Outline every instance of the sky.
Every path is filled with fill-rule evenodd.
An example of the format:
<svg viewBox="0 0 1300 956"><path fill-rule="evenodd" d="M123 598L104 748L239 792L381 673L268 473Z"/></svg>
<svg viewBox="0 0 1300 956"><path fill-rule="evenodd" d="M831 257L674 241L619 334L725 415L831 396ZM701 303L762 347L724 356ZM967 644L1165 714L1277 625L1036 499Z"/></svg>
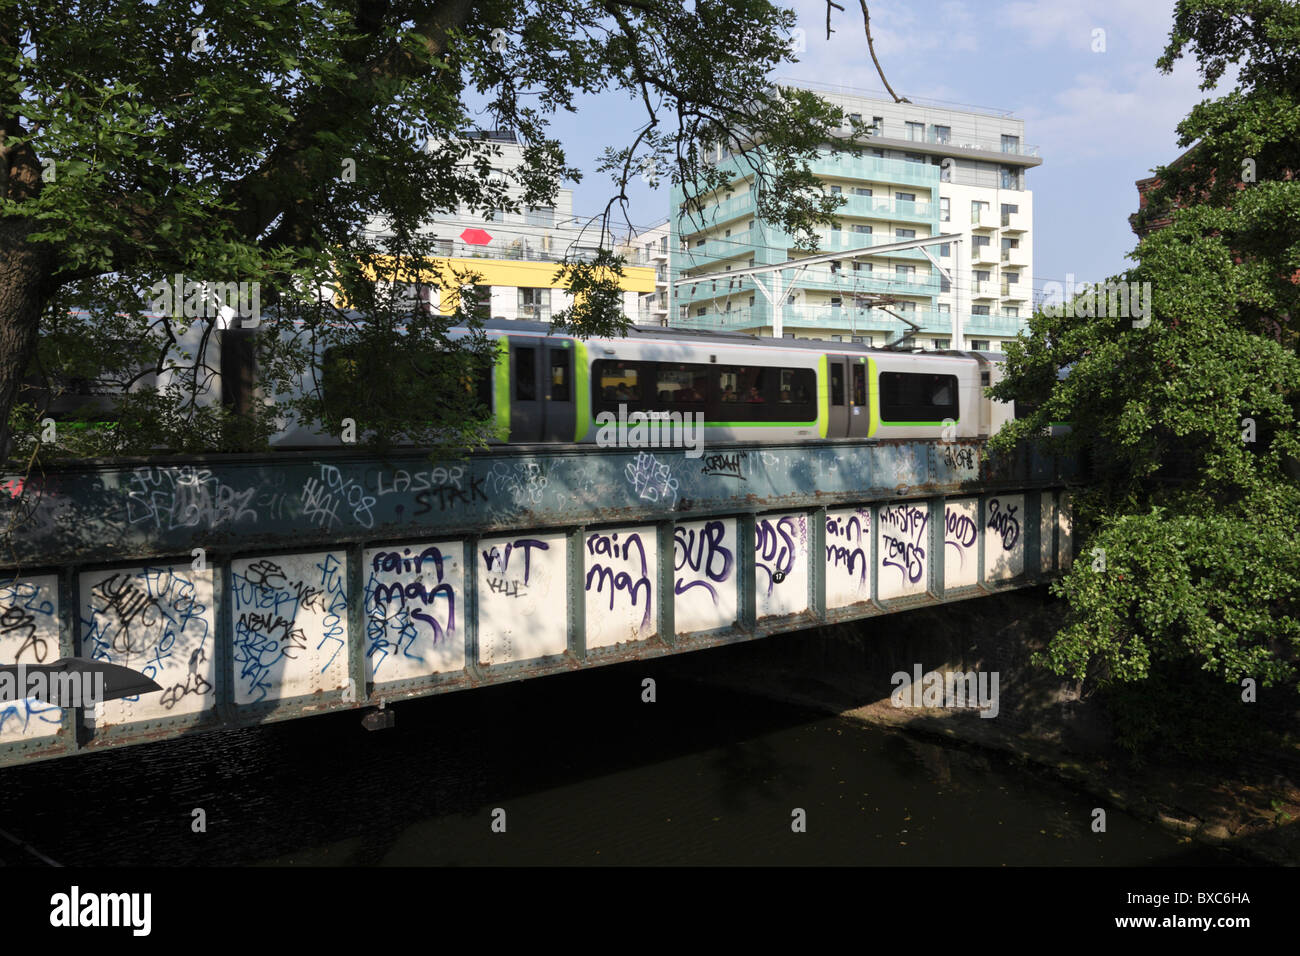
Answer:
<svg viewBox="0 0 1300 956"><path fill-rule="evenodd" d="M1003 3L968 0L871 0L869 5L875 49L891 86L901 95L1010 111L1025 123L1024 143L1039 146L1042 165L1028 170L1025 183L1034 195L1034 287L1073 276L1077 282L1101 280L1127 267L1136 241L1127 219L1139 204L1135 181L1180 154L1175 126L1197 102L1216 95L1200 89L1195 65L1185 56L1168 76L1155 69L1172 25L1173 0L1009 0ZM831 17L835 33L827 40L823 2L777 0L794 9L808 46L797 65L784 64L773 77L826 82L886 96L867 51L860 9L849 0ZM552 125L572 164L585 172L582 182L572 184L575 214L596 215L614 192L608 176L595 170L604 147L630 143L636 134L637 104L620 91L580 98L578 113L556 116ZM637 179L630 190L629 220L637 227L664 221L670 211L667 186L653 190Z"/></svg>

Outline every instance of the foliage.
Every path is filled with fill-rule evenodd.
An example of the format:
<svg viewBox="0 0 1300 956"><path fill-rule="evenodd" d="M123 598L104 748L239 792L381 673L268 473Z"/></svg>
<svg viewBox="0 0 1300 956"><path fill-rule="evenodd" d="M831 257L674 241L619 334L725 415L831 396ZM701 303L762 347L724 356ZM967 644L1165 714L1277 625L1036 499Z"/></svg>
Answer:
<svg viewBox="0 0 1300 956"><path fill-rule="evenodd" d="M1039 309L1030 321L1030 336L1008 346L1007 378L992 390L1000 398L1038 404L1034 413L997 436L999 447L1042 433L1051 421L1069 421L1073 431L1055 443L1088 459L1092 481L1075 498L1080 557L1058 587L1070 603L1070 619L1042 658L1057 672L1113 685L1161 679L1189 664L1232 684L1250 676L1265 687L1295 678L1300 645L1300 370L1295 322L1300 291L1300 188L1291 171L1300 170L1300 7L1271 0L1181 0L1161 67L1167 70L1188 46L1196 53L1208 89L1228 62L1240 64L1238 88L1199 105L1178 128L1183 146L1197 144L1186 162L1156 171L1162 182L1142 223L1173 207L1173 224L1148 235L1131 255L1137 266L1109 281L1151 284L1150 324L1129 316L1075 317ZM1241 176L1245 156L1253 157L1257 178Z"/></svg>
<svg viewBox="0 0 1300 956"><path fill-rule="evenodd" d="M0 451L26 454L44 411L73 380L104 392L127 380L135 391L115 411L119 424L58 445L63 452L115 454L156 448L249 450L292 414L335 428L345 416L364 423L373 441L474 441L489 434L480 403L458 384L483 358L481 335L450 341L445 330L472 315L414 317L399 295L360 291L386 261L427 262L436 250L424 224L437 212L552 206L561 181L581 177L547 127L550 116L595 90L622 89L645 115L632 144L611 147L614 198L593 224L595 261L566 260L559 266L584 297L558 319L576 335L620 334L628 324L615 288L623 263L614 253L612 216L626 207L626 183L650 162L691 195L717 187L705 149L722 143L752 164L763 183L762 213L809 237L834 204L812 190L807 161L844 117L810 94L781 92L765 79L775 65L794 59L786 36L794 17L763 0L699 0L692 11L672 0L611 4L598 0L440 2L240 0L204 8L181 2L0 0ZM197 354L178 354L187 325L173 314L150 313L150 287L177 274L192 281L259 284L264 314L255 338L260 375L274 386L251 407L231 409L187 400L182 380L212 374ZM284 399L295 379L309 384L334 345L366 354L352 370L381 377L346 388L346 410L311 395L291 408ZM499 145L465 131L486 124L518 132L524 165L501 177ZM336 285L367 309L342 321L325 298Z"/></svg>

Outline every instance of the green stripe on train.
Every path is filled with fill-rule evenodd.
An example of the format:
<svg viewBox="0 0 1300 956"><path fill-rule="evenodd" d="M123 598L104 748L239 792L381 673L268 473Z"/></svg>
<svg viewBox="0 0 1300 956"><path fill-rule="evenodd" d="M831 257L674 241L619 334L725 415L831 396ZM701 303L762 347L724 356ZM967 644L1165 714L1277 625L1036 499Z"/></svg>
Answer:
<svg viewBox="0 0 1300 956"><path fill-rule="evenodd" d="M510 434L510 368L509 345L506 337L502 336L497 341L497 355L494 372L494 397L496 429L500 440L508 442Z"/></svg>
<svg viewBox="0 0 1300 956"><path fill-rule="evenodd" d="M576 409L575 442L580 442L585 438L590 426L590 409L591 391L588 375L588 353L585 343L575 340L575 352L574 359L575 365Z"/></svg>

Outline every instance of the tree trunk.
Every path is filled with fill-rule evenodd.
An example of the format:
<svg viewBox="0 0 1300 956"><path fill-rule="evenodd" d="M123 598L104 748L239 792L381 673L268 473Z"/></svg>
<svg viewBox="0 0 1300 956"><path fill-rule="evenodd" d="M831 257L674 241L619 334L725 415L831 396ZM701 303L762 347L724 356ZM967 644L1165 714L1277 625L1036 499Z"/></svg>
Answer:
<svg viewBox="0 0 1300 956"><path fill-rule="evenodd" d="M28 219L0 219L0 464L8 459L11 446L9 416L36 345L41 314L53 288L51 278L54 256L50 247L29 242L26 237L36 228Z"/></svg>

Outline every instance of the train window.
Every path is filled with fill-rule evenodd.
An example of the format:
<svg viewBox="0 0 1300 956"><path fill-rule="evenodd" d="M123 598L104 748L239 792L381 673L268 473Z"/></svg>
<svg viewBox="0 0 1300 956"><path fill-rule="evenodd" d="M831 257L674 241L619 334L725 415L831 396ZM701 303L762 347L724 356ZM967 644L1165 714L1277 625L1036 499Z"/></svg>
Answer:
<svg viewBox="0 0 1300 956"><path fill-rule="evenodd" d="M476 398L488 414L493 406L493 369L490 365L476 376Z"/></svg>
<svg viewBox="0 0 1300 956"><path fill-rule="evenodd" d="M806 405L811 402L812 382L812 375L810 370L800 369L779 369L778 402L784 405Z"/></svg>
<svg viewBox="0 0 1300 956"><path fill-rule="evenodd" d="M659 364L657 368L656 381L656 394L659 403L670 405L699 405L704 403L707 394L708 366L677 364Z"/></svg>
<svg viewBox="0 0 1300 956"><path fill-rule="evenodd" d="M515 348L516 396L516 401L533 401L537 400L536 383L536 348Z"/></svg>
<svg viewBox="0 0 1300 956"><path fill-rule="evenodd" d="M959 419L958 380L952 375L882 372L879 377L881 420L887 422L939 422L945 419Z"/></svg>
<svg viewBox="0 0 1300 956"><path fill-rule="evenodd" d="M835 406L844 406L844 376L842 363L837 361L832 363L830 367L831 404Z"/></svg>
<svg viewBox="0 0 1300 956"><path fill-rule="evenodd" d="M866 370L864 364L857 363L852 365L853 395L853 404L860 407L867 405L866 390Z"/></svg>
<svg viewBox="0 0 1300 956"><path fill-rule="evenodd" d="M641 380L637 363L610 361L601 361L596 363L594 379L599 399L605 403L639 403L641 399Z"/></svg>
<svg viewBox="0 0 1300 956"><path fill-rule="evenodd" d="M551 370L550 397L552 401L570 402L569 379L569 373L570 355L568 351L555 349L551 353Z"/></svg>

